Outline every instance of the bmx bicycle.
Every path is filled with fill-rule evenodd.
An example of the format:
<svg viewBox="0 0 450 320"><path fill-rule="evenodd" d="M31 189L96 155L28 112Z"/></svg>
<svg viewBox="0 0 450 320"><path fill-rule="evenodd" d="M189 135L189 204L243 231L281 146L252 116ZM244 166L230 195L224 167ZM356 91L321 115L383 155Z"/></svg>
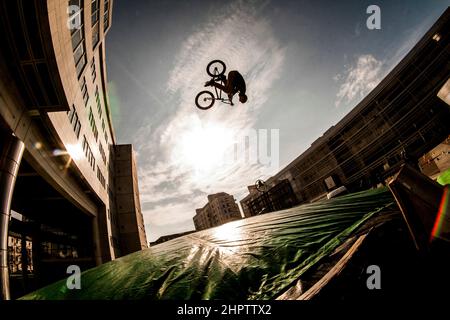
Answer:
<svg viewBox="0 0 450 320"><path fill-rule="evenodd" d="M228 99L227 94L220 89L214 87L214 93L210 92L212 91L205 90L198 93L195 99L195 103L198 108L202 110L206 110L211 108L214 104L217 99L223 103L232 105L231 101ZM219 82L224 85L226 66L224 62L220 60L212 60L207 66L206 71L208 75L212 77L211 81Z"/></svg>

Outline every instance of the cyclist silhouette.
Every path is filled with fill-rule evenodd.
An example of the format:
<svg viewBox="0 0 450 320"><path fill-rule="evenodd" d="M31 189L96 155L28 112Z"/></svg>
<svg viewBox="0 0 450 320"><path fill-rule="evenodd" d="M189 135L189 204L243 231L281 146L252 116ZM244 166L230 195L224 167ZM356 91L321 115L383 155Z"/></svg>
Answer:
<svg viewBox="0 0 450 320"><path fill-rule="evenodd" d="M224 85L217 82L213 79L205 83L205 87L208 86L213 86L227 93L230 101L231 105L234 105L232 99L235 94L239 92L239 101L244 104L248 99L246 95L246 86L245 81L242 75L238 71L234 70L228 73L228 78L224 75L219 75L218 79L223 81Z"/></svg>

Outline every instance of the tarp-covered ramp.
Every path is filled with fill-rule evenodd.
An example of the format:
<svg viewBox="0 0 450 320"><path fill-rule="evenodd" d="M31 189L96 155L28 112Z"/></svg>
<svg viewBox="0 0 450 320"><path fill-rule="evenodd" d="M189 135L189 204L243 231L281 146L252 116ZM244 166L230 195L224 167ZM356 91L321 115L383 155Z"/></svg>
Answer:
<svg viewBox="0 0 450 320"><path fill-rule="evenodd" d="M318 269L326 261L331 261L330 257L337 249L345 247L347 240L354 238L359 229L374 220L397 209L395 202L389 191L383 188L349 195L322 202L303 205L293 208L237 221L215 228L181 237L129 255L81 273L81 290L68 290L65 279L27 295L21 299L273 299L285 295L297 287L305 272Z"/></svg>

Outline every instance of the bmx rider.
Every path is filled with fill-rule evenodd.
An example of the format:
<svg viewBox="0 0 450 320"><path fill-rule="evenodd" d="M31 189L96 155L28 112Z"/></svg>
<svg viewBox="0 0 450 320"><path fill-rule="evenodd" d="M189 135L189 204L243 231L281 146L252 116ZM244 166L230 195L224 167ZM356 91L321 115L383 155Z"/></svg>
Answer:
<svg viewBox="0 0 450 320"><path fill-rule="evenodd" d="M221 80L225 83L223 85L217 82L213 79L205 83L205 87L208 86L213 86L223 91L228 94L228 97L232 106L233 104L232 99L235 94L239 92L239 101L244 104L248 99L246 95L246 86L245 81L241 74L237 71L233 70L228 73L228 78L223 75L219 76L219 80Z"/></svg>

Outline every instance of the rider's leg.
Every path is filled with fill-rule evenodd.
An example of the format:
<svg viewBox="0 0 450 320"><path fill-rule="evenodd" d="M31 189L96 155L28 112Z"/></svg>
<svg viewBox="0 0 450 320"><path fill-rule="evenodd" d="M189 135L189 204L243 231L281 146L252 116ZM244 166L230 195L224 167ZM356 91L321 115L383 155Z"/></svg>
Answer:
<svg viewBox="0 0 450 320"><path fill-rule="evenodd" d="M229 79L225 81L224 80L224 85L215 86L219 88L229 95L233 95L235 94L234 89L233 82Z"/></svg>
<svg viewBox="0 0 450 320"><path fill-rule="evenodd" d="M221 83L211 81L209 84L221 90L228 95L231 105L234 105L232 101L232 98L235 93L236 93L233 87L231 82L227 81L224 82L225 85L219 84Z"/></svg>
<svg viewBox="0 0 450 320"><path fill-rule="evenodd" d="M234 95L239 91L234 88L231 88L229 92L227 92L229 100L232 106L233 104L234 106L232 99Z"/></svg>
<svg viewBox="0 0 450 320"><path fill-rule="evenodd" d="M234 104L232 100L233 96L233 94L229 93L228 96L229 100L231 105L234 106Z"/></svg>
<svg viewBox="0 0 450 320"><path fill-rule="evenodd" d="M220 83L210 81L212 82L210 84L215 87L225 92L226 93L228 93L228 87L225 85L220 84Z"/></svg>

